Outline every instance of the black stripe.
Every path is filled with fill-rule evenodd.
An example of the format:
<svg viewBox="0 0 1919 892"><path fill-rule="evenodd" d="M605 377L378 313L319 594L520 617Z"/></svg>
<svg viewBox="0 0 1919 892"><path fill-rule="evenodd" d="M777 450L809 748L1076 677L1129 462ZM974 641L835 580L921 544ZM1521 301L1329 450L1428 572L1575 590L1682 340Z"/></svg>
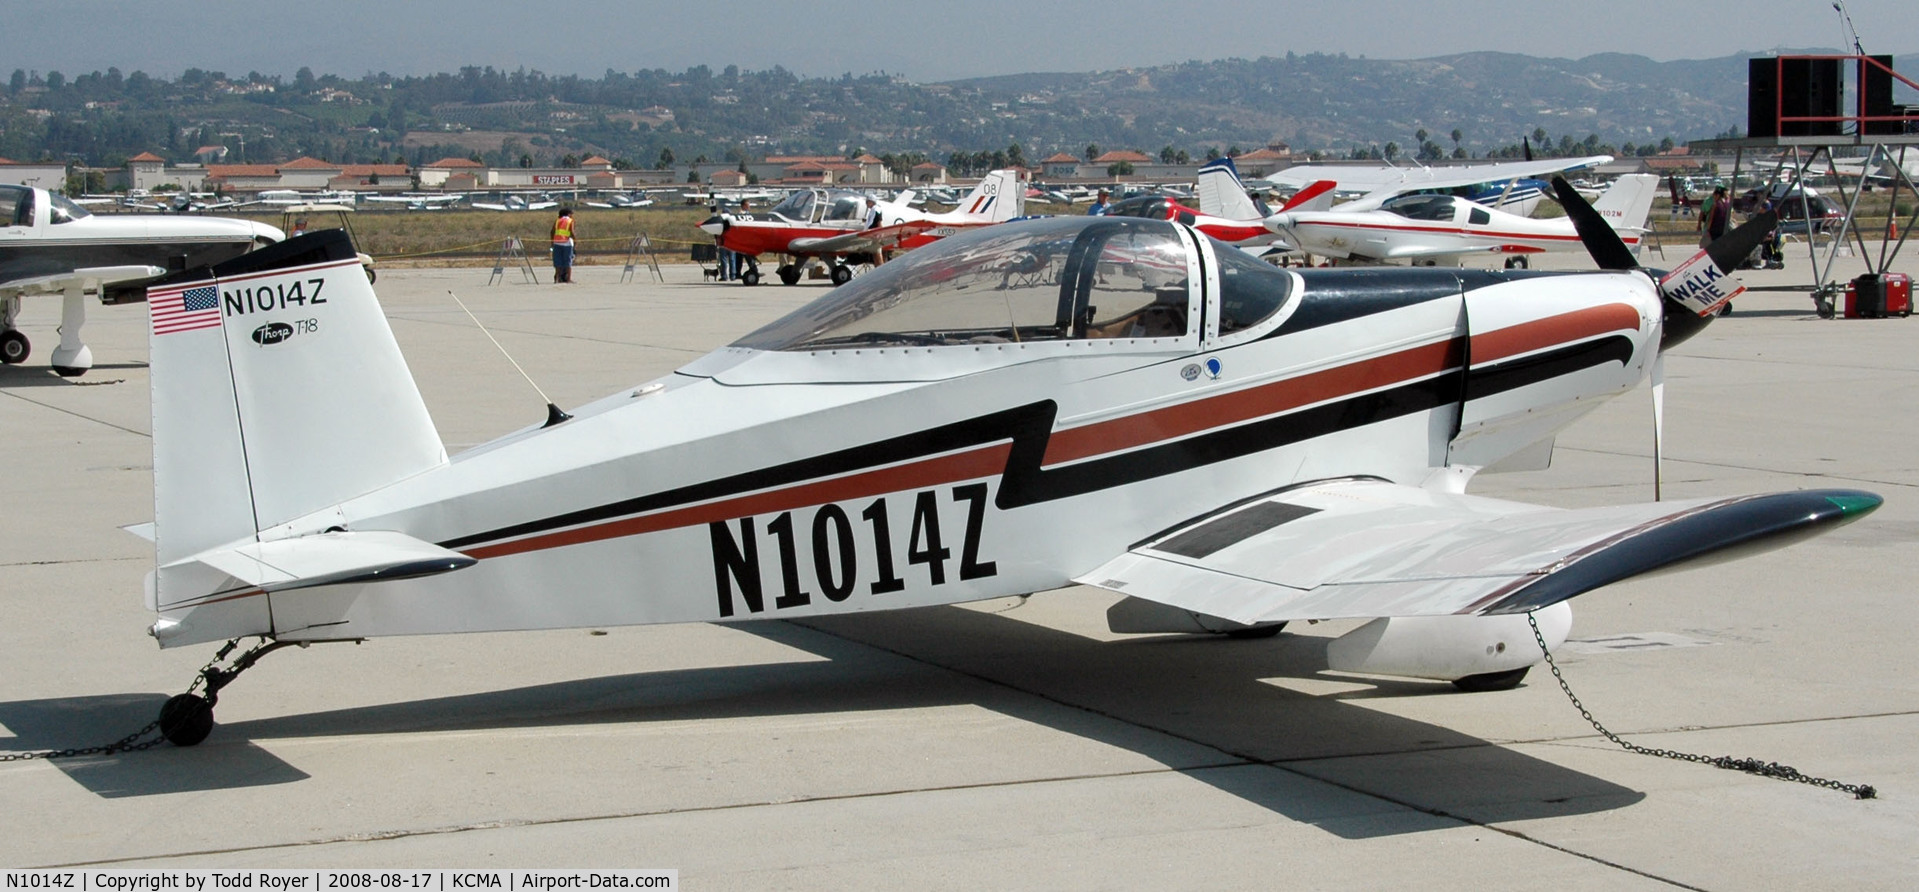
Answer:
<svg viewBox="0 0 1919 892"><path fill-rule="evenodd" d="M1461 399L1461 376L1450 370L1426 379L1208 433L1051 469L1041 467L1057 413L1056 403L1047 400L821 455L687 486L464 536L439 543L442 547L457 549L861 471L1010 439L1012 445L994 505L1005 510L1067 498L1215 464L1323 436L1456 403ZM1489 395L1618 358L1615 350L1584 344L1492 368ZM1630 357L1631 340L1618 337L1625 344Z"/></svg>
<svg viewBox="0 0 1919 892"><path fill-rule="evenodd" d="M1635 347L1632 339L1623 335L1613 335L1511 360L1492 363L1470 370L1465 397L1471 401L1548 380L1587 368L1617 361L1623 367L1630 362Z"/></svg>

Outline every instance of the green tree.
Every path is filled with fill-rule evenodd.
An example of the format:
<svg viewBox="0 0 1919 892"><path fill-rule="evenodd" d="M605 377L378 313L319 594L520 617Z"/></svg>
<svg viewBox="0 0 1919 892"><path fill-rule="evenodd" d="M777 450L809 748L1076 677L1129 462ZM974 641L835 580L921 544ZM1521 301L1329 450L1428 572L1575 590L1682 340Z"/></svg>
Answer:
<svg viewBox="0 0 1919 892"><path fill-rule="evenodd" d="M1160 160L1165 164L1173 164L1176 156L1176 151L1170 144L1163 147L1159 153Z"/></svg>
<svg viewBox="0 0 1919 892"><path fill-rule="evenodd" d="M1088 161L1094 160L1102 153L1099 144L1088 144L1084 151L1084 158Z"/></svg>
<svg viewBox="0 0 1919 892"><path fill-rule="evenodd" d="M1389 141L1384 147L1384 154L1385 160L1390 161L1394 160L1397 156L1400 150L1399 145L1395 142Z"/></svg>
<svg viewBox="0 0 1919 892"><path fill-rule="evenodd" d="M1122 160L1109 165L1106 169L1107 175L1115 177L1132 175L1135 171L1134 165L1130 162Z"/></svg>
<svg viewBox="0 0 1919 892"><path fill-rule="evenodd" d="M676 157L670 147L663 147L659 153L656 169L665 170L671 167Z"/></svg>

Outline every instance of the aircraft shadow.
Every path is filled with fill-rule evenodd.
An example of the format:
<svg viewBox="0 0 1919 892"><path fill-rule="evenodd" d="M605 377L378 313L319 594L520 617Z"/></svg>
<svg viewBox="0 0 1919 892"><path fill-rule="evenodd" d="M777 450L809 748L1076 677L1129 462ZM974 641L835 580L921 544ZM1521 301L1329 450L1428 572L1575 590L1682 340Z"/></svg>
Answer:
<svg viewBox="0 0 1919 892"><path fill-rule="evenodd" d="M241 740L240 745L209 750L205 755L161 744L147 752L57 759L49 761L81 786L104 799L292 783L310 776L249 741ZM16 735L2 753L106 744L118 739L152 721L169 695L151 693L90 696L0 703L0 723Z"/></svg>
<svg viewBox="0 0 1919 892"><path fill-rule="evenodd" d="M208 743L196 748L55 763L101 796L127 796L294 782L307 776L254 745L271 739L880 711L963 703L1137 753L1248 802L1344 838L1374 838L1457 826L1455 819L1492 823L1591 813L1632 805L1644 794L1449 729L1364 708L1354 701L1371 697L1457 696L1448 685L1389 681L1353 694L1309 695L1261 681L1272 678L1314 678L1325 665L1324 639L1301 635L1254 642L1177 635L1107 643L993 614L951 607L754 624L735 627L823 658L813 662L635 673L384 705L298 714L218 725ZM0 720L19 735L15 749L113 737L152 718L161 695L125 695L0 704Z"/></svg>
<svg viewBox="0 0 1919 892"><path fill-rule="evenodd" d="M75 386L102 383L102 376L115 370L146 369L148 364L142 362L102 363L93 365L86 376L71 378L60 377L50 366L40 364L18 365L0 365L0 388Z"/></svg>

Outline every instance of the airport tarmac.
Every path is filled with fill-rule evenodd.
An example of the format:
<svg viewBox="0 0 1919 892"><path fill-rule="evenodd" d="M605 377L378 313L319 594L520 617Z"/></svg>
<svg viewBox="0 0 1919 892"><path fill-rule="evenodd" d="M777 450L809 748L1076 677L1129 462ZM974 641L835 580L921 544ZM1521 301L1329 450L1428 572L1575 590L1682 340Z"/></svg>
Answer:
<svg viewBox="0 0 1919 892"><path fill-rule="evenodd" d="M677 868L687 889L937 888L1910 889L1919 870L1919 609L1909 589L1919 574L1919 320L1817 320L1805 294L1756 293L1668 358L1666 479L1669 498L1846 485L1886 496L1878 513L1825 537L1743 561L1618 585L1582 596L1559 665L1596 718L1643 746L1760 758L1880 791L1876 799L1621 751L1594 732L1541 667L1513 692L1462 694L1445 685L1325 672L1324 645L1352 623L1301 624L1267 641L1108 634L1102 613L1114 596L1081 588L956 607L819 620L393 639L282 650L222 692L214 734L202 745L92 758L0 763L0 865L11 867ZM208 645L161 652L147 635L140 583L153 560L147 543L116 528L152 518L146 320L143 307L93 308L86 330L97 367L70 381L46 369L59 302L29 299L20 324L40 347L27 366L0 368L0 738L0 752L103 744L145 724L212 654ZM560 405L572 406L662 374L822 293L825 286L717 286L680 264L663 284L617 284L618 267L580 267L578 285L487 284L487 269L382 270L378 290L448 448L455 452L543 418L542 402L446 295L453 288ZM1473 491L1566 506L1650 500L1650 400L1645 389L1610 402L1561 436L1551 470L1480 477ZM1803 254L1786 271L1745 274L1749 286L1804 281Z"/></svg>

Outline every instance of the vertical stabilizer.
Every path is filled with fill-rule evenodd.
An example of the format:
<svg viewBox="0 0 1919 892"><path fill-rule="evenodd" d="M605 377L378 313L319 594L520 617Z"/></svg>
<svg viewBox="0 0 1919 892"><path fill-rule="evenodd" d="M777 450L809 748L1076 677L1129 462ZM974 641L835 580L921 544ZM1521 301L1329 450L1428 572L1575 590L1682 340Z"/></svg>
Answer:
<svg viewBox="0 0 1919 892"><path fill-rule="evenodd" d="M1256 220L1264 217L1245 188L1230 157L1223 156L1205 164L1198 173L1196 195L1200 211L1205 214L1231 220Z"/></svg>
<svg viewBox="0 0 1919 892"><path fill-rule="evenodd" d="M1632 174L1619 177L1592 205L1616 231L1632 233L1643 232L1657 191L1659 176L1651 174Z"/></svg>
<svg viewBox="0 0 1919 892"><path fill-rule="evenodd" d="M993 223L1004 222L1022 215L1024 207L1024 188L1016 171L1004 169L989 172L961 202L957 209L959 213Z"/></svg>
<svg viewBox="0 0 1919 892"><path fill-rule="evenodd" d="M156 540L161 567L211 547L238 540L441 464L445 451L347 235L330 229L273 246L149 289L155 458ZM160 604L168 603L166 573L161 573Z"/></svg>

